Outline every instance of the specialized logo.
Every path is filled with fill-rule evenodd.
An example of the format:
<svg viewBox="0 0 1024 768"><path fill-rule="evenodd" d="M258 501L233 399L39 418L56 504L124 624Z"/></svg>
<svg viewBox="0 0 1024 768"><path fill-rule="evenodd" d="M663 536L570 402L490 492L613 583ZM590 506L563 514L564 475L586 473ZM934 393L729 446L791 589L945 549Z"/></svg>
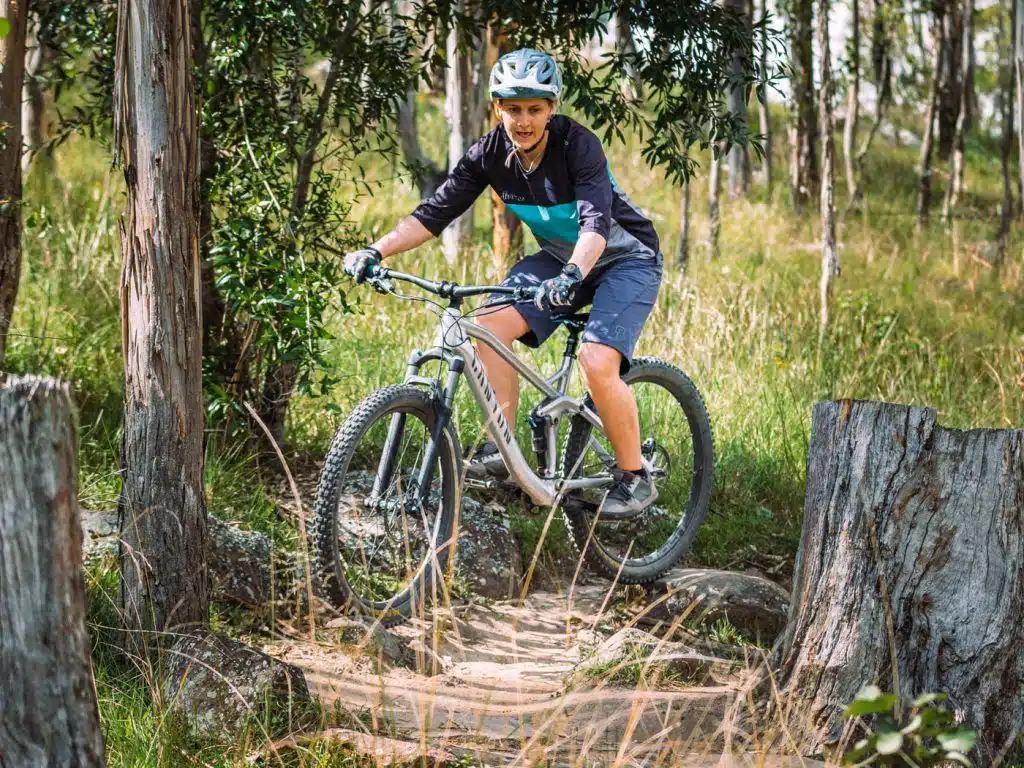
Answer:
<svg viewBox="0 0 1024 768"><path fill-rule="evenodd" d="M497 425L498 431L507 445L512 443L512 431L505 417L501 406L488 383L482 366L474 352L469 358L471 372L484 393L489 412L488 416Z"/></svg>

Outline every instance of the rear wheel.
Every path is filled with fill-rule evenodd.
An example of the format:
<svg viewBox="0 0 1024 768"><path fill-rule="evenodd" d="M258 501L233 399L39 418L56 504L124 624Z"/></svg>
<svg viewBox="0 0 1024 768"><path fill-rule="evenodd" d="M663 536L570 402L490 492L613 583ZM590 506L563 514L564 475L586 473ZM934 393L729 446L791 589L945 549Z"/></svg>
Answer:
<svg viewBox="0 0 1024 768"><path fill-rule="evenodd" d="M566 523L576 547L595 571L624 583L641 584L654 581L677 564L693 542L696 532L708 511L713 483L713 436L707 410L693 382L680 369L654 358L636 358L624 379L636 398L640 424L641 453L652 467L658 496L655 502L636 517L617 522L603 521L577 506L567 505L564 511ZM610 471L615 458L610 443L581 416L572 420L563 457L564 477L590 477ZM584 491L583 498L596 508L605 490Z"/></svg>
<svg viewBox="0 0 1024 768"><path fill-rule="evenodd" d="M424 606L441 594L448 561L454 549L453 529L459 502L459 470L461 459L457 438L450 424L440 431L429 490L421 495L417 488L431 434L435 433L439 415L431 395L412 385L395 385L373 392L351 413L340 428L329 451L320 478L312 528L315 564L326 597L336 607L367 615L391 627L422 611Z"/></svg>

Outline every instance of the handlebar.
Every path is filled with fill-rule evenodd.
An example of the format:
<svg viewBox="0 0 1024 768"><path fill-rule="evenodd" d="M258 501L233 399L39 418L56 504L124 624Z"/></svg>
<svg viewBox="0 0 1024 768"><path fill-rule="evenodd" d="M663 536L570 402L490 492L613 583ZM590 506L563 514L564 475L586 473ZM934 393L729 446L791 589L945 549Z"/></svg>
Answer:
<svg viewBox="0 0 1024 768"><path fill-rule="evenodd" d="M488 294L508 295L514 302L534 301L538 287L525 287L474 285L464 286L457 283L446 281L439 282L400 272L381 266L373 266L368 272L366 280L379 290L387 288L387 280L396 280L410 283L446 299L459 299Z"/></svg>

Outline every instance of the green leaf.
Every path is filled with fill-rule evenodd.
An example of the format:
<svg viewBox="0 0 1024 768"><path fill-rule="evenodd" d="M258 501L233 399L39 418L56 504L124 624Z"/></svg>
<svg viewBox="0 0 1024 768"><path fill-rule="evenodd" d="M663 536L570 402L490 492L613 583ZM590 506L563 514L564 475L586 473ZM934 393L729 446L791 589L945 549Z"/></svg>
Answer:
<svg viewBox="0 0 1024 768"><path fill-rule="evenodd" d="M906 726L902 728L900 732L905 735L910 734L917 730L922 726L924 721L920 714L914 716Z"/></svg>
<svg viewBox="0 0 1024 768"><path fill-rule="evenodd" d="M912 705L915 709L921 708L937 701L944 701L948 699L947 693L925 693L915 699Z"/></svg>
<svg viewBox="0 0 1024 768"><path fill-rule="evenodd" d="M976 732L965 728L961 728L952 733L940 733L936 737L943 748L949 752L967 753L974 747L976 740Z"/></svg>
<svg viewBox="0 0 1024 768"><path fill-rule="evenodd" d="M849 704L842 717L846 718L870 714L881 714L892 710L896 700L896 696L892 694L884 694L877 686L867 685L859 691L853 703Z"/></svg>
<svg viewBox="0 0 1024 768"><path fill-rule="evenodd" d="M876 747L877 752L881 755L893 755L900 751L903 743L903 735L898 731L890 731L877 734Z"/></svg>
<svg viewBox="0 0 1024 768"><path fill-rule="evenodd" d="M11 26L9 21L6 18L0 17L0 39L6 38L10 31Z"/></svg>

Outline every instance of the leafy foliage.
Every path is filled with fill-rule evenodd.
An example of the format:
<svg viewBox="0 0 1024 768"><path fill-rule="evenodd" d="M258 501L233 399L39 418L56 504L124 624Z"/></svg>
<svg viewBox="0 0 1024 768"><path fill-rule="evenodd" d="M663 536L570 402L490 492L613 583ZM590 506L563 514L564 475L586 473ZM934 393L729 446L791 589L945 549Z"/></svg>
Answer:
<svg viewBox="0 0 1024 768"><path fill-rule="evenodd" d="M920 696L913 702L908 723L899 723L893 715L899 701L894 694L884 694L878 687L871 685L863 688L844 712L844 718L875 716L874 728L845 755L846 764L873 764L889 766L915 766L919 768L950 764L973 765L966 755L974 748L976 737L975 732L957 724L951 713L937 703L947 699L945 694L930 693Z"/></svg>
<svg viewBox="0 0 1024 768"><path fill-rule="evenodd" d="M774 76L756 70L754 48L761 40L740 17L711 1L637 0L626 3L549 0L415 1L399 4L384 0L196 0L192 5L197 101L201 106L201 246L204 259L204 367L207 392L216 418L243 412L241 402L262 402L261 414L287 400L293 388L318 393L332 382L323 373L323 344L330 338L323 316L337 295L337 257L323 255L348 249L360 238L349 214L354 200L341 198L338 189L354 189L356 195L373 194L376 184L365 177L366 159L376 154L393 160L397 152L394 127L400 104L433 67L445 65L442 42L454 28L463 47L479 49L491 24L505 28L513 45L547 48L563 62L569 100L607 141L633 132L641 137L643 158L677 180L692 173L691 147L751 140L742 121L725 111L720 96L730 85L729 62L737 52L749 65L741 86L757 88L760 97ZM106 132L112 97L116 2L39 0L35 7L46 44L57 52L50 75L57 96L75 85L61 136L74 129ZM611 54L596 67L583 59L579 46L595 35L604 36L612 13L625 14L642 45ZM634 75L647 91L641 102L624 95L619 82Z"/></svg>

